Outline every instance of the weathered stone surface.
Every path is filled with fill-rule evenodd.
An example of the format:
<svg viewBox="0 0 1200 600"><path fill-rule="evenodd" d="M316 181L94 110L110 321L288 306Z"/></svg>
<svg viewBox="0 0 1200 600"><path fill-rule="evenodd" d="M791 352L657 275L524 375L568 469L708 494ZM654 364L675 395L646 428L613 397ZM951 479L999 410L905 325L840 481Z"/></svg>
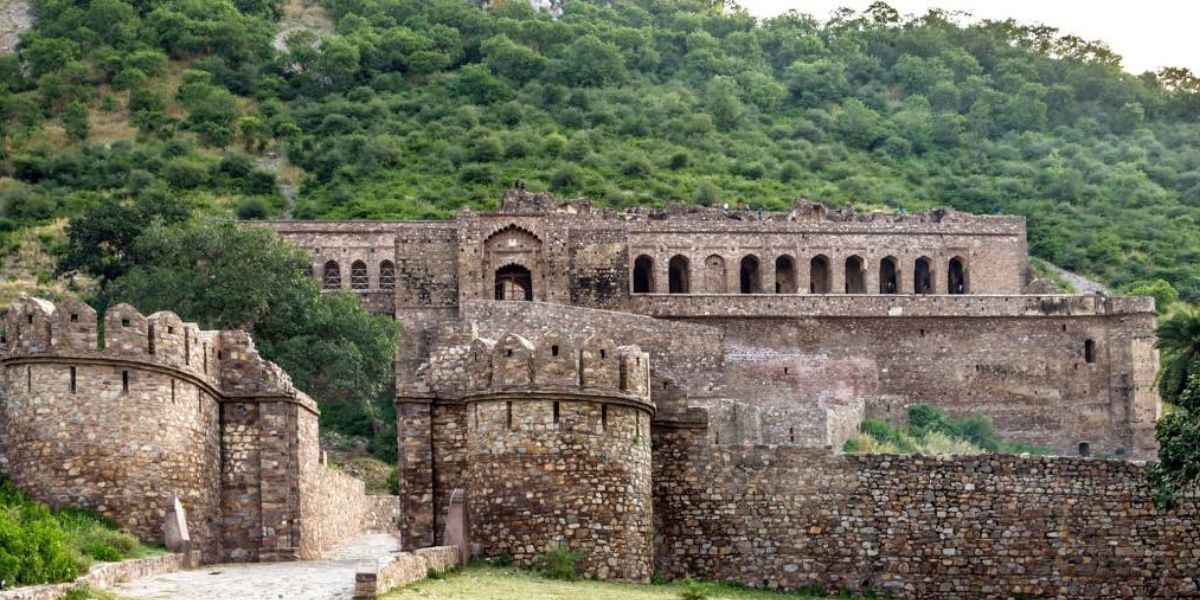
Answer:
<svg viewBox="0 0 1200 600"><path fill-rule="evenodd" d="M260 356L246 333L202 331L167 311L144 317L128 304L111 307L105 315L105 344L98 344L95 311L74 300L57 305L40 299L20 298L8 309L0 364L0 464L15 483L50 505L84 507L99 511L144 540L182 549L191 543L205 561L312 558L331 545L369 528L383 528L398 522L399 499L381 500L366 497L362 482L320 464L316 403L293 387L286 373Z"/></svg>
<svg viewBox="0 0 1200 600"><path fill-rule="evenodd" d="M712 445L698 429L654 428L655 568L667 575L734 581L781 590L813 586L830 590L873 591L910 598L1167 598L1196 597L1200 565L1197 499L1193 497L1172 512L1155 509L1142 465L1116 460L985 455L966 457L837 456L818 450L782 446Z"/></svg>

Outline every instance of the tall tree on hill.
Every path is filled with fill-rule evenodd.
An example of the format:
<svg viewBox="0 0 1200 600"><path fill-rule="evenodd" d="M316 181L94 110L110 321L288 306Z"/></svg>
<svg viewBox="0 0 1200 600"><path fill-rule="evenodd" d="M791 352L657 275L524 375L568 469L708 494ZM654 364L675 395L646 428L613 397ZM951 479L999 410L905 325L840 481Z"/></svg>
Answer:
<svg viewBox="0 0 1200 600"><path fill-rule="evenodd" d="M1159 443L1159 463L1152 468L1150 478L1156 489L1156 500L1160 505L1173 506L1182 491L1200 481L1200 309L1193 307L1183 307L1161 322L1156 331L1158 338L1157 344L1162 353L1163 368L1160 374L1160 388L1163 398L1173 403L1177 410L1160 419L1156 425L1156 436Z"/></svg>

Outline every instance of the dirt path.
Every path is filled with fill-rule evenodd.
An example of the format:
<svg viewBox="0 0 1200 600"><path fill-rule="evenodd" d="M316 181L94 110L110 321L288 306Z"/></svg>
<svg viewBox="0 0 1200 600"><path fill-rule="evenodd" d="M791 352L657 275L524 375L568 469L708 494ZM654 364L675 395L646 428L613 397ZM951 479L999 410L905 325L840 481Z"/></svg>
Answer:
<svg viewBox="0 0 1200 600"><path fill-rule="evenodd" d="M377 534L353 540L328 552L323 560L315 561L272 563L211 565L193 571L183 571L139 579L115 588L113 592L123 598L150 600L192 600L202 598L208 600L347 600L353 598L355 575L359 563L364 560L374 560L399 551L399 541L391 535Z"/></svg>

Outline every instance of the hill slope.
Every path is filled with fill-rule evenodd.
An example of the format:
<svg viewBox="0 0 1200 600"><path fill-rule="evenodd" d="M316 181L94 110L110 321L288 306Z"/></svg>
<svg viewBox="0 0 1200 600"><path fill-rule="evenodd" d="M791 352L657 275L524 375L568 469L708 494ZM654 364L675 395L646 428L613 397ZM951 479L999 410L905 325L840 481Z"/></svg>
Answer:
<svg viewBox="0 0 1200 600"><path fill-rule="evenodd" d="M780 209L798 197L910 210L941 203L976 212L1000 211L1028 215L1032 253L1071 270L1093 275L1122 291L1164 278L1190 301L1200 300L1200 81L1181 69L1134 77L1105 46L1047 29L1008 22L962 26L938 11L909 20L882 4L823 23L796 13L761 22L712 0L567 1L561 20L533 10L523 1L497 2L486 12L466 0L328 0L324 5L335 32L324 36L302 27L286 36L281 52L273 44L284 7L275 0L206 1L36 0L38 23L21 42L20 58L0 58L0 110L6 154L0 168L1 229L8 232L71 215L98 202L158 197L208 211L236 210L243 218L284 213L273 166L301 185L293 213L298 218L444 217L463 203L487 208L513 180L618 207L676 202L734 202Z"/></svg>

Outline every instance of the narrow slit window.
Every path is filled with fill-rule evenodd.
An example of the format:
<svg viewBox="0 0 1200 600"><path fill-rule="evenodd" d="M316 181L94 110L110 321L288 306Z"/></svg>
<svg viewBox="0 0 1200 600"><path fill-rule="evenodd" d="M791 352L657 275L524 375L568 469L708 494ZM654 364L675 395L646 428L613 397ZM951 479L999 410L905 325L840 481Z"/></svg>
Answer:
<svg viewBox="0 0 1200 600"><path fill-rule="evenodd" d="M176 404L176 382L173 378L171 381L171 400L172 404Z"/></svg>
<svg viewBox="0 0 1200 600"><path fill-rule="evenodd" d="M601 405L601 431L603 432L607 431L608 425L608 409L607 405Z"/></svg>
<svg viewBox="0 0 1200 600"><path fill-rule="evenodd" d="M1086 363L1096 363L1096 345L1095 341L1091 339L1086 339L1084 346L1084 355Z"/></svg>
<svg viewBox="0 0 1200 600"><path fill-rule="evenodd" d="M506 416L507 428L512 431L513 427L513 417L512 402L506 402Z"/></svg>
<svg viewBox="0 0 1200 600"><path fill-rule="evenodd" d="M556 427L560 424L560 403L556 401L553 404L553 422Z"/></svg>
<svg viewBox="0 0 1200 600"><path fill-rule="evenodd" d="M155 354L155 326L151 323L148 328L148 353L152 355Z"/></svg>
<svg viewBox="0 0 1200 600"><path fill-rule="evenodd" d="M31 367L27 366L26 372L27 386L27 392L32 392L31 379Z"/></svg>
<svg viewBox="0 0 1200 600"><path fill-rule="evenodd" d="M69 388L71 393L76 393L77 389L77 380L76 367L69 367Z"/></svg>
<svg viewBox="0 0 1200 600"><path fill-rule="evenodd" d="M791 443L795 443L794 425L793 427L789 427L789 442Z"/></svg>
<svg viewBox="0 0 1200 600"><path fill-rule="evenodd" d="M600 358L603 359L607 358L607 352L605 349L601 349L600 352Z"/></svg>
<svg viewBox="0 0 1200 600"><path fill-rule="evenodd" d="M122 371L122 393L129 393L129 371Z"/></svg>

